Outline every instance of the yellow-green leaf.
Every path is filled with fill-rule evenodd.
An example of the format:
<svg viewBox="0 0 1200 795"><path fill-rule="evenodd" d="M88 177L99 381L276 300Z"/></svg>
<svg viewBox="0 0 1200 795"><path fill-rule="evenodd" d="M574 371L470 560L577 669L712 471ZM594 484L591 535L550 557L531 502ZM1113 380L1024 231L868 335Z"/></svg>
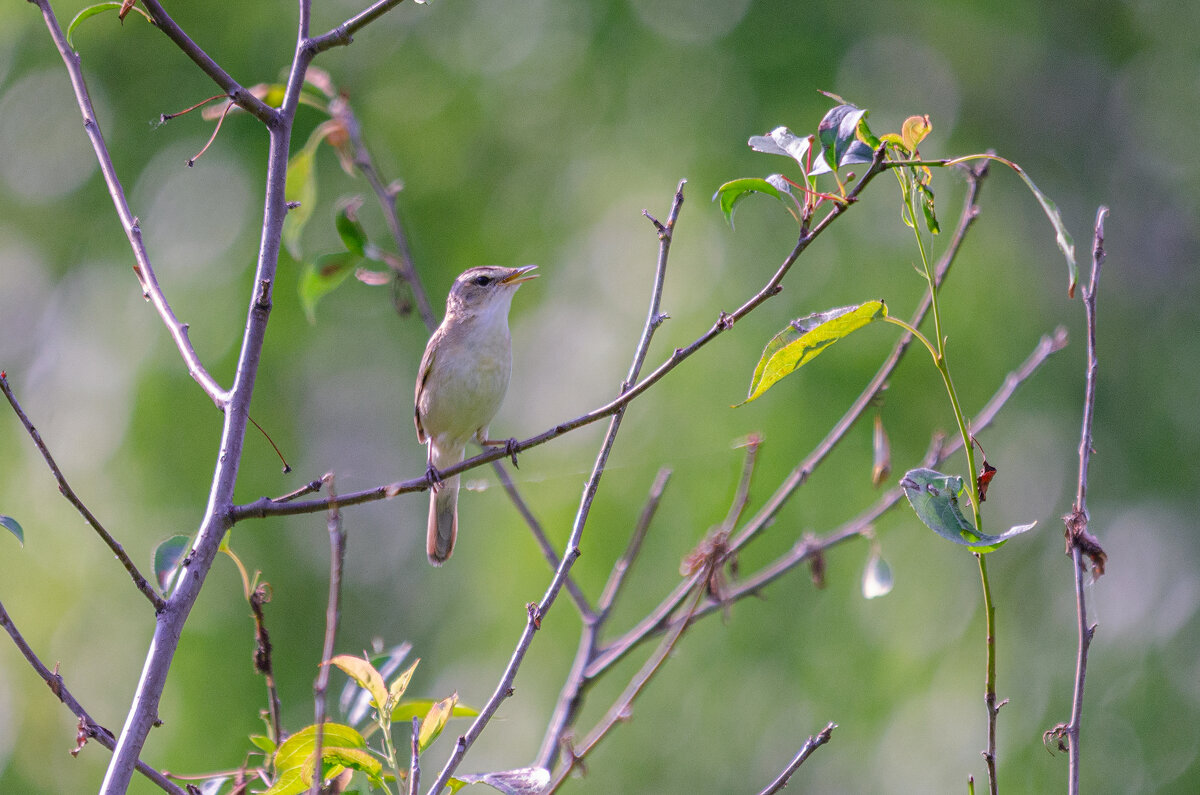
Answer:
<svg viewBox="0 0 1200 795"><path fill-rule="evenodd" d="M773 338L766 346L754 372L747 399L738 405L743 405L756 399L780 380L810 361L835 342L854 331L874 321L887 317L887 309L883 301L876 300L814 314L793 321Z"/></svg>
<svg viewBox="0 0 1200 795"><path fill-rule="evenodd" d="M394 708L399 704L402 697L407 688L410 681L420 660L418 659L407 669L398 676L392 683L389 688L389 704Z"/></svg>
<svg viewBox="0 0 1200 795"><path fill-rule="evenodd" d="M112 10L119 10L123 7L123 2L104 2L83 8L70 22L66 30L67 45L74 49L72 38L74 31L81 22L95 15ZM154 21L148 13L143 9L133 5L132 10L136 11L149 22L153 25Z"/></svg>
<svg viewBox="0 0 1200 795"><path fill-rule="evenodd" d="M431 699L410 699L398 703L394 708L392 714L393 723L409 723L413 717L420 717L426 714L433 706L435 702ZM450 716L452 718L478 717L479 711L474 708L456 703Z"/></svg>
<svg viewBox="0 0 1200 795"><path fill-rule="evenodd" d="M353 679L356 683L370 694L377 710L382 712L388 701L388 689L381 674L370 662L364 659L350 655L337 655L325 663L334 665L342 670Z"/></svg>
<svg viewBox="0 0 1200 795"><path fill-rule="evenodd" d="M448 697L434 704L421 722L418 738L418 746L421 751L425 750L440 734L451 715L458 698L457 692Z"/></svg>

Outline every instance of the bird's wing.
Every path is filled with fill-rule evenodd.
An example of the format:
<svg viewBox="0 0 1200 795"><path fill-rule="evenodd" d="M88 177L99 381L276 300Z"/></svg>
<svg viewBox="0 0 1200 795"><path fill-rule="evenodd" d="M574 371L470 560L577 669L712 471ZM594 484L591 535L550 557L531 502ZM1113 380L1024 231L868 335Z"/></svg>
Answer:
<svg viewBox="0 0 1200 795"><path fill-rule="evenodd" d="M418 371L418 376L416 381L414 399L414 421L419 442L425 444L428 438L422 425L421 410L421 395L428 380L434 361L434 355L435 343L439 336L440 328L431 338L424 352Z"/></svg>

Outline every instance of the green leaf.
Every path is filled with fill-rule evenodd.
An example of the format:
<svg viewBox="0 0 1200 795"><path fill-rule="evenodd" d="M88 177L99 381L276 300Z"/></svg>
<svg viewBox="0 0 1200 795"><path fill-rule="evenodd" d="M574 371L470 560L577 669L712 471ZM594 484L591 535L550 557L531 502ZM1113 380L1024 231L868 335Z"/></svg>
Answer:
<svg viewBox="0 0 1200 795"><path fill-rule="evenodd" d="M418 659L407 669L398 676L391 684L388 689L388 703L394 707L398 705L411 680L411 679L420 660Z"/></svg>
<svg viewBox="0 0 1200 795"><path fill-rule="evenodd" d="M82 9L70 22L66 30L66 39L69 46L74 49L72 37L77 26L86 19L107 11L118 10L122 7L123 2L103 2ZM131 10L136 11L151 24L155 24L151 16L143 9L135 5Z"/></svg>
<svg viewBox="0 0 1200 795"><path fill-rule="evenodd" d="M362 260L360 256L348 251L319 256L315 262L306 264L299 280L298 288L301 304L310 323L315 323L315 308L319 300L340 286Z"/></svg>
<svg viewBox="0 0 1200 795"><path fill-rule="evenodd" d="M507 795L537 795L543 791L550 782L551 775L549 770L539 767L528 767L518 769L474 775L459 775L460 779L465 783L480 783L485 784Z"/></svg>
<svg viewBox="0 0 1200 795"><path fill-rule="evenodd" d="M250 735L249 740L259 749L269 754L276 750L276 744L271 738L264 735Z"/></svg>
<svg viewBox="0 0 1200 795"><path fill-rule="evenodd" d="M939 234L940 230L940 226L936 218L935 207L934 194L931 188L925 183L917 183L917 189L920 196L922 208L928 230L933 234Z"/></svg>
<svg viewBox="0 0 1200 795"><path fill-rule="evenodd" d="M283 224L282 239L285 246L294 259L301 260L300 237L304 228L312 214L317 200L317 189L315 169L315 160L316 150L321 138L312 135L306 145L289 160L287 171L285 189L285 200L291 205Z"/></svg>
<svg viewBox="0 0 1200 795"><path fill-rule="evenodd" d="M184 535L175 535L157 544L152 554L152 568L157 582L161 591L165 593L169 590L179 566L190 549L192 537Z"/></svg>
<svg viewBox="0 0 1200 795"><path fill-rule="evenodd" d="M458 696L456 692L449 697L434 704L421 722L418 737L418 746L421 751L427 749L440 734L450 717L457 702Z"/></svg>
<svg viewBox="0 0 1200 795"><path fill-rule="evenodd" d="M924 524L939 535L955 543L970 547L973 551L983 553L994 551L1011 538L1032 529L1037 522L1014 526L1001 535L990 535L980 532L965 517L958 501L965 492L965 482L961 476L949 476L928 468L920 468L908 471L900 483L911 506Z"/></svg>
<svg viewBox="0 0 1200 795"><path fill-rule="evenodd" d="M295 733L282 744L275 755L274 766L277 776L275 781L267 793L271 795L292 795L307 791L315 768L316 732L317 728L315 724L306 727ZM379 777L381 769L379 762L369 755L366 741L361 734L351 727L335 723L324 723L322 735L323 776L333 775L342 768L351 768L365 772L370 777Z"/></svg>
<svg viewBox="0 0 1200 795"><path fill-rule="evenodd" d="M342 670L353 679L358 685L371 694L375 709L382 713L388 701L388 689L382 676L375 667L365 659L348 655L337 655L322 665L332 664Z"/></svg>
<svg viewBox="0 0 1200 795"><path fill-rule="evenodd" d="M5 515L0 515L0 525L8 529L17 539L19 543L23 546L24 540L23 530L20 524L12 517Z"/></svg>
<svg viewBox="0 0 1200 795"><path fill-rule="evenodd" d="M737 406L743 405L756 399L780 380L810 361L835 342L856 330L874 321L887 317L887 309L883 301L869 301L862 304L834 309L794 320L767 344L755 370L747 399Z"/></svg>
<svg viewBox="0 0 1200 795"><path fill-rule="evenodd" d="M364 256L367 242L366 232L356 214L363 204L363 199L359 197L354 197L339 203L340 205L335 217L335 226L342 241L348 251L359 256Z"/></svg>
<svg viewBox="0 0 1200 795"><path fill-rule="evenodd" d="M835 170L841 166L854 163L872 162L874 153L870 147L858 139L857 132L858 125L868 112L847 103L835 107L828 112L818 126L818 137L823 146L822 155L818 164L820 168L814 166L811 174L818 174L828 170Z"/></svg>
<svg viewBox="0 0 1200 795"><path fill-rule="evenodd" d="M434 699L410 699L399 703L393 708L392 719L395 724L411 722L412 717L420 717L427 714L434 704ZM479 713L477 709L459 704L455 704L450 717L455 718L476 717Z"/></svg>
<svg viewBox="0 0 1200 795"><path fill-rule="evenodd" d="M1077 268L1075 258L1074 242L1066 228L1060 212L1054 202L1042 192L1022 169L1014 163L1008 164L1015 170L1033 193L1052 225L1056 233L1056 242L1066 259L1069 273L1068 296L1074 297L1077 281Z"/></svg>
<svg viewBox="0 0 1200 795"><path fill-rule="evenodd" d="M762 193L774 197L780 201L784 202L784 197L777 188L766 179L754 178L743 178L728 182L719 187L713 197L713 201L719 201L721 209L732 229L733 225L733 215L735 207L742 199L753 193Z"/></svg>

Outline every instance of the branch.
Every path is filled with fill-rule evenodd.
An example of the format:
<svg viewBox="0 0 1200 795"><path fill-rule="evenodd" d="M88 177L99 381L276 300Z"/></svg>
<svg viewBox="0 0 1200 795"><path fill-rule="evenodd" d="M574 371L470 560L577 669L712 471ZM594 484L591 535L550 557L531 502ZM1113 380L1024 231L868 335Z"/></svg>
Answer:
<svg viewBox="0 0 1200 795"><path fill-rule="evenodd" d="M38 449L58 484L59 491L76 509L96 532L129 574L138 590L142 592L155 608L156 613L164 610L165 602L140 572L119 542L109 534L69 485L37 430L22 409L15 397L4 373L0 371L0 388Z"/></svg>
<svg viewBox="0 0 1200 795"><path fill-rule="evenodd" d="M330 574L326 618L326 627L320 669L314 686L315 720L316 728L314 757L316 761L313 773L311 793L319 795L323 781L322 747L324 726L326 718L326 695L330 674L329 660L333 657L340 617L342 571L346 547L346 536L342 529L341 516L336 499L334 473L328 473L324 479L329 488L331 503L327 518L327 528L330 539Z"/></svg>
<svg viewBox="0 0 1200 795"><path fill-rule="evenodd" d="M555 601L575 561L581 553L580 545L586 521L624 414L623 407L614 413L587 483L563 557L540 603L529 605L526 626L495 691L466 734L460 737L450 757L428 792L439 793L464 756L467 750L487 725L502 701L511 694L513 681L536 632ZM668 220L665 225L658 224L660 244L655 276L647 318L626 379L622 385L623 389L637 380L654 332L664 319L659 310L667 263L674 229L683 201L683 190L686 180L681 180L677 188Z"/></svg>
<svg viewBox="0 0 1200 795"><path fill-rule="evenodd" d="M1109 208L1101 206L1098 210L1095 222L1091 282L1083 288L1083 294L1087 331L1087 366L1083 417L1079 450L1079 472L1076 498L1072 513L1065 517L1068 552L1072 558L1076 603L1078 643L1071 720L1065 731L1068 745L1069 761L1068 792L1072 795L1079 793L1080 761L1081 757L1080 738L1084 690L1088 652L1097 625L1088 625L1084 587L1087 567L1084 561L1085 554L1092 561L1094 578L1103 575L1107 557L1097 539L1088 530L1089 517L1086 500L1090 456L1093 451L1092 434L1098 364L1096 349L1096 296L1101 268L1105 258L1104 239L1104 223Z"/></svg>
<svg viewBox="0 0 1200 795"><path fill-rule="evenodd" d="M207 75L212 79L233 102L257 118L270 129L279 121L278 111L262 102L223 69L200 47L195 43L169 15L157 0L142 0L142 5L152 18L157 26ZM40 4L47 0L34 0Z"/></svg>
<svg viewBox="0 0 1200 795"><path fill-rule="evenodd" d="M0 625L7 631L17 648L47 685L56 698L80 719L78 746L71 754L77 754L87 739L94 739L101 745L111 751L115 745L115 739L110 731L96 723L69 691L57 669L51 671L43 664L22 636L2 604L0 602ZM188 795L185 791L171 782L163 775L138 759L135 764L136 770L164 791L176 795Z"/></svg>
<svg viewBox="0 0 1200 795"><path fill-rule="evenodd" d="M790 778L795 772L818 747L829 742L833 730L837 728L837 724L831 722L820 732L814 736L810 736L795 757L771 785L761 791L759 795L771 795L785 788Z"/></svg>
<svg viewBox="0 0 1200 795"><path fill-rule="evenodd" d="M859 536L873 523L903 499L904 493L900 487L895 487L879 497L873 506L825 536L802 539L790 550L731 587L720 601L710 600L700 606L695 618L706 616L748 596L757 596L764 587L827 549ZM681 589L686 597L686 583L679 586L639 623L623 635L605 645L586 670L585 675L594 679L649 639L671 629L671 616L681 602L678 596ZM1022 383L1034 374L1049 356L1066 346L1066 331L1060 328L1052 335L1043 336L1029 357L1015 370L1008 374L1000 388L972 420L972 427L982 430L988 426ZM944 444L938 439L922 464L931 467L948 458L961 448L961 439L956 438Z"/></svg>
<svg viewBox="0 0 1200 795"><path fill-rule="evenodd" d="M323 35L309 39L307 46L311 49L314 55L334 47L349 45L353 40L353 34L404 1L402 0L378 0L369 7Z"/></svg>
<svg viewBox="0 0 1200 795"><path fill-rule="evenodd" d="M152 303L166 326L187 367L189 373L218 407L224 409L230 394L222 388L203 366L188 337L188 325L178 320L161 290L144 245L139 222L130 209L98 122L83 75L80 58L68 45L64 34L47 0L32 0L42 12L45 23L69 74L75 96L83 118L84 128L93 148L106 185L132 250L135 260L134 271L141 285L144 297Z"/></svg>
<svg viewBox="0 0 1200 795"><path fill-rule="evenodd" d="M803 251L835 220L851 207L862 189L883 170L878 152L876 160L848 196L846 203L839 203L810 230L805 230L795 246L763 288L732 313L721 312L712 327L686 347L677 349L651 373L641 380L628 379L629 386L610 402L587 413L559 424L539 434L503 447L487 449L480 454L440 471L441 476L447 478L543 444L574 430L622 412L626 406L687 359L722 333L732 328L734 323L780 292L780 282ZM327 510L329 500L295 501L283 505L265 497L251 503L233 507L230 517L234 523L250 518L294 515ZM428 477L422 476L343 495L338 499L343 507L394 497L404 493L423 491L429 488ZM665 320L665 316L654 316L655 326Z"/></svg>

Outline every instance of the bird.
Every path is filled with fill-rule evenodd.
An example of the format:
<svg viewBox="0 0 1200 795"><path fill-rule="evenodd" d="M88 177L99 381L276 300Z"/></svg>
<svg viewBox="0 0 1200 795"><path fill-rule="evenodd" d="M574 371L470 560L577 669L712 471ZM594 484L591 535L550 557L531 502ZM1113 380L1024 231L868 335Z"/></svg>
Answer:
<svg viewBox="0 0 1200 795"><path fill-rule="evenodd" d="M488 427L506 395L511 373L511 340L508 317L513 296L521 284L536 277L534 264L520 267L482 266L468 269L456 278L448 295L444 320L429 338L416 379L414 418L418 440L427 446L427 475L431 489L427 534L427 556L432 565L441 566L452 553L457 534L458 475L442 479L440 471L464 460L466 444L473 439L485 446L510 444L512 440L494 442L488 438Z"/></svg>

